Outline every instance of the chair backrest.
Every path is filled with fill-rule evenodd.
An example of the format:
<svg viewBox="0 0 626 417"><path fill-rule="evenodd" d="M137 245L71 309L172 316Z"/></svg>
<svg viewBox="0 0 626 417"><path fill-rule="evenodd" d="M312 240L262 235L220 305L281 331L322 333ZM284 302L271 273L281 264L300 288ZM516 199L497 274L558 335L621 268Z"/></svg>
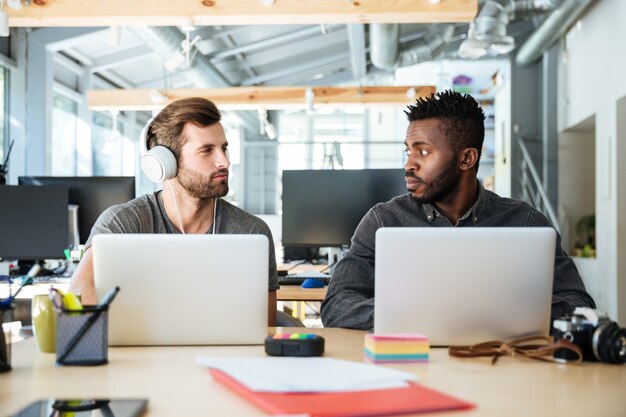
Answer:
<svg viewBox="0 0 626 417"><path fill-rule="evenodd" d="M276 327L305 327L303 323L289 314L281 310L277 310L276 321Z"/></svg>

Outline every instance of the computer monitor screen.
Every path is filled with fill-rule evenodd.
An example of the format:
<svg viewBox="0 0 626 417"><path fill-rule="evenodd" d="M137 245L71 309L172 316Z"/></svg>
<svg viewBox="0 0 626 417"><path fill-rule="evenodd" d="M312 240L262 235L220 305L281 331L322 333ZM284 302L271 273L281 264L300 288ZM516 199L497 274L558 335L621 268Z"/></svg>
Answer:
<svg viewBox="0 0 626 417"><path fill-rule="evenodd" d="M407 192L403 169L368 169L366 170L283 170L283 189L282 242L283 246L315 246L319 247L348 245L358 224L367 211L377 203L387 201L396 196Z"/></svg>
<svg viewBox="0 0 626 417"><path fill-rule="evenodd" d="M88 238L93 225L102 212L111 206L129 201L135 197L135 177L63 177L41 176L23 176L18 179L20 185L35 185L40 186L59 185L69 187L69 198L66 204L75 204L79 206L78 214L80 243L84 244Z"/></svg>
<svg viewBox="0 0 626 417"><path fill-rule="evenodd" d="M8 186L2 185L0 189L0 257L6 259L44 259L63 258L68 240L68 188L59 186L51 187L30 187Z"/></svg>

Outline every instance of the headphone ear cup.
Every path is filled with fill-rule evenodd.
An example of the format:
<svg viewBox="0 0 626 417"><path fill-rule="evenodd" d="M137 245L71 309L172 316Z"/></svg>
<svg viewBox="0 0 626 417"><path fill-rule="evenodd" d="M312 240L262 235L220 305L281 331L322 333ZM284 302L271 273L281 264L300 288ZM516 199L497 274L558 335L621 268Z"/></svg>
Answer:
<svg viewBox="0 0 626 417"><path fill-rule="evenodd" d="M177 172L177 164L175 156L170 150L163 146L155 146L142 155L141 160L141 166L144 173L152 182L160 183L175 177Z"/></svg>

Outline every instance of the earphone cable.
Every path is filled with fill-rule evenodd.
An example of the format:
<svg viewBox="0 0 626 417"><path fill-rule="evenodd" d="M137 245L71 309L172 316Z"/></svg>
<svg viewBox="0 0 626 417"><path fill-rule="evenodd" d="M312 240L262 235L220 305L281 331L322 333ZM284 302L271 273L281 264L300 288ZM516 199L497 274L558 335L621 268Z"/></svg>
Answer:
<svg viewBox="0 0 626 417"><path fill-rule="evenodd" d="M176 211L177 213L178 218L181 231L184 236L186 234L184 230L182 219L180 213L177 202L176 195L171 185L170 180L166 181L169 187L173 197Z"/></svg>
<svg viewBox="0 0 626 417"><path fill-rule="evenodd" d="M213 215L212 230L212 234L215 235L216 233L216 220L217 204L217 197L215 197L214 200L214 210Z"/></svg>

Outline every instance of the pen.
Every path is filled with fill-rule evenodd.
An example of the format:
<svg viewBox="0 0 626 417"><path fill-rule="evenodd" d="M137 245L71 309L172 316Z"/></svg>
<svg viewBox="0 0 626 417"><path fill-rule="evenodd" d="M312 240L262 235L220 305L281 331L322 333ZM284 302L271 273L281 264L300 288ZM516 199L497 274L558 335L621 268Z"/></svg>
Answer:
<svg viewBox="0 0 626 417"><path fill-rule="evenodd" d="M116 296L120 289L119 287L114 287L103 297L100 303L92 314L78 330L68 344L64 352L57 360L58 363L62 363L69 354L73 350L80 340L97 320L103 311L105 311Z"/></svg>
<svg viewBox="0 0 626 417"><path fill-rule="evenodd" d="M32 277L25 277L21 282L20 286L14 294L10 293L8 297L4 299L0 299L0 309L7 309L11 308L12 303L16 297L25 286L33 284L33 280ZM5 277L10 283L10 278L7 276L0 276L1 277Z"/></svg>

